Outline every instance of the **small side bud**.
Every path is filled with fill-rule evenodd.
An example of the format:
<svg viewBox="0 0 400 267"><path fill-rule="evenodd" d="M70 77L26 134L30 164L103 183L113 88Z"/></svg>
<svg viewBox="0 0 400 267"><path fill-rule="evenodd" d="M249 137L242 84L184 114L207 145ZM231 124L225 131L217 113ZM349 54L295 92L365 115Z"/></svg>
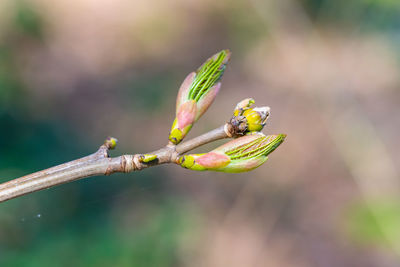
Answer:
<svg viewBox="0 0 400 267"><path fill-rule="evenodd" d="M112 137L106 137L108 138L104 141L104 145L109 149L114 149L116 147L118 140L116 138Z"/></svg>
<svg viewBox="0 0 400 267"><path fill-rule="evenodd" d="M256 102L252 98L248 98L239 102L236 106L234 112L234 116L231 118L230 123L235 129L235 132L243 134L246 134L250 132L258 132L262 130L265 125L268 118L270 114L270 107L262 107L250 108Z"/></svg>
<svg viewBox="0 0 400 267"><path fill-rule="evenodd" d="M156 159L157 159L157 155L151 154L142 154L141 156L140 154L139 160L140 162L147 163Z"/></svg>
<svg viewBox="0 0 400 267"><path fill-rule="evenodd" d="M179 158L177 163L181 165L182 167L198 171L209 170L234 173L250 171L262 165L268 158L267 156L279 146L285 139L286 135L282 134L265 136L263 133L254 133L233 140L219 147L208 153L202 154L195 154L185 155Z"/></svg>

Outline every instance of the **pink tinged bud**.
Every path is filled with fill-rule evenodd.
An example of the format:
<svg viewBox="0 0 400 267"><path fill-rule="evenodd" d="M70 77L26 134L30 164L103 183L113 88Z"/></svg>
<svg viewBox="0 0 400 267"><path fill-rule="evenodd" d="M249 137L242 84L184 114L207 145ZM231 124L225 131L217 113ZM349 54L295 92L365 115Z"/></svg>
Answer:
<svg viewBox="0 0 400 267"><path fill-rule="evenodd" d="M197 113L195 118L195 122L196 121L206 112L209 107L213 102L220 89L221 85L221 83L218 83L211 88L209 90L197 103Z"/></svg>
<svg viewBox="0 0 400 267"><path fill-rule="evenodd" d="M230 160L230 158L226 155L214 152L209 152L199 157L195 160L197 164L198 164L209 170L213 170L224 167L229 164Z"/></svg>
<svg viewBox="0 0 400 267"><path fill-rule="evenodd" d="M195 121L199 119L201 115L205 112L212 103L216 96L220 88L220 83L218 82L221 78L223 74L230 57L230 50L223 50L210 58L195 72L190 73L183 82L179 90L176 102L176 117L171 128L169 139L175 145L181 142L182 140L189 131Z"/></svg>
<svg viewBox="0 0 400 267"><path fill-rule="evenodd" d="M235 139L220 147L206 154L198 154L184 155L178 162L182 167L199 171L209 170L234 173L250 171L262 165L268 158L267 156L277 148L284 140L286 136L283 134L266 136L261 133L256 133Z"/></svg>
<svg viewBox="0 0 400 267"><path fill-rule="evenodd" d="M178 128L182 129L189 125L193 124L195 120L197 108L196 103L194 100L189 100L181 105L178 109L177 116Z"/></svg>
<svg viewBox="0 0 400 267"><path fill-rule="evenodd" d="M266 136L260 133L250 135L238 138L219 148L213 151L221 151L230 158L230 162L227 166L218 169L218 171L229 172L243 172L252 170L256 168L265 162L268 158L267 156L277 148L284 140L286 136L283 134Z"/></svg>
<svg viewBox="0 0 400 267"><path fill-rule="evenodd" d="M176 103L176 112L178 112L178 110L182 103L183 103L188 100L188 96L191 85L197 73L193 72L186 77L181 86L178 93Z"/></svg>

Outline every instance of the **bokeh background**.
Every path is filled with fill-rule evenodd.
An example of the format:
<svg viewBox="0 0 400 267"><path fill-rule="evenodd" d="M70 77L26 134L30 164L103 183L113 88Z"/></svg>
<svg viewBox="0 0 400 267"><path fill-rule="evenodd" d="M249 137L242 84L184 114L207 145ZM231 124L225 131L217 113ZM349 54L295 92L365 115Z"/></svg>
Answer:
<svg viewBox="0 0 400 267"><path fill-rule="evenodd" d="M233 174L189 171L174 165L160 166L129 174L89 178L32 194L0 204L0 266L206 266L389 267L400 266L400 165L398 132L400 123L400 0L203 0L136 1L126 0L0 0L0 183L14 178L92 153L108 135L118 137L119 143L113 154L149 152L164 145L174 116L175 96L182 80L208 57L222 49L229 48L234 53L224 76L221 91L214 104L191 131L190 138L219 126L229 119L236 102L247 97L253 97L259 105L269 105L273 111L265 133L286 133L289 137L271 156L265 165L249 173ZM197 150L207 151L219 143Z"/></svg>

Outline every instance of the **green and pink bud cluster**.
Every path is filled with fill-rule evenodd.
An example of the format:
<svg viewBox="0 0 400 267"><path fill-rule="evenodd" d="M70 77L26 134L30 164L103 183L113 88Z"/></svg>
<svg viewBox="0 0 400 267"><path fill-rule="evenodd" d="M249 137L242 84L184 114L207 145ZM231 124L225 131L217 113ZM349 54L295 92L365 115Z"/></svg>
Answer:
<svg viewBox="0 0 400 267"><path fill-rule="evenodd" d="M179 158L177 163L183 167L188 169L200 171L208 170L234 173L250 171L262 165L268 158L267 156L279 146L284 140L286 136L285 134L272 135L266 136L262 133L256 132L235 139L207 153L199 154L191 154L182 156Z"/></svg>
<svg viewBox="0 0 400 267"><path fill-rule="evenodd" d="M220 80L224 72L226 65L230 58L230 50L223 50L210 58L195 72L190 73L183 82L179 90L176 103L176 117L174 121L170 132L169 139L175 145L181 142L190 130L193 125L204 113L212 103L216 96L221 86Z"/></svg>

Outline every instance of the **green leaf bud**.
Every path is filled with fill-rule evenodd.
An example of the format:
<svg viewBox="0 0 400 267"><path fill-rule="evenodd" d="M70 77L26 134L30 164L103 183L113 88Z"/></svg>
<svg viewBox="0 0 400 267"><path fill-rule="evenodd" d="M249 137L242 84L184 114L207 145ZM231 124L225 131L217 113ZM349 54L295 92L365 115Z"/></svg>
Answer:
<svg viewBox="0 0 400 267"><path fill-rule="evenodd" d="M286 135L282 134L265 136L263 133L254 133L232 140L208 153L184 155L178 159L178 164L185 168L201 171L206 170L210 170L224 172L233 172L233 173L250 171L262 165L268 158L267 156L279 146L285 139Z"/></svg>
<svg viewBox="0 0 400 267"><path fill-rule="evenodd" d="M220 80L224 72L227 63L230 57L230 50L223 50L210 58L196 71L191 73L186 77L179 90L176 103L176 117L170 132L169 140L174 144L179 144L192 127L193 123L199 119L213 102L221 86Z"/></svg>

